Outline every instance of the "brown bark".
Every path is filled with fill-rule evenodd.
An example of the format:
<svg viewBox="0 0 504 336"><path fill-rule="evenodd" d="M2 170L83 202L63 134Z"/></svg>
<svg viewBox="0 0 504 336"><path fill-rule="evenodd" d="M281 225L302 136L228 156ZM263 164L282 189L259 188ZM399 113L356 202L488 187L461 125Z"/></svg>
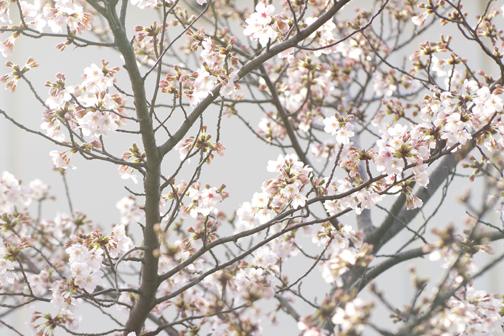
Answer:
<svg viewBox="0 0 504 336"><path fill-rule="evenodd" d="M133 330L139 336L148 316L155 304L155 295L159 286L158 275L158 257L156 253L159 249L159 242L154 228L160 221L159 203L160 199L160 169L162 158L157 147L151 116L148 109L144 81L140 73L133 48L129 42L125 31L118 19L114 9L110 9L108 13L108 20L114 36L115 42L125 61L125 67L128 73L134 96L134 102L144 149L146 153L146 164L144 182L145 203L144 208L145 215L144 242L145 251L143 258L139 298L131 310L125 327L124 336Z"/></svg>

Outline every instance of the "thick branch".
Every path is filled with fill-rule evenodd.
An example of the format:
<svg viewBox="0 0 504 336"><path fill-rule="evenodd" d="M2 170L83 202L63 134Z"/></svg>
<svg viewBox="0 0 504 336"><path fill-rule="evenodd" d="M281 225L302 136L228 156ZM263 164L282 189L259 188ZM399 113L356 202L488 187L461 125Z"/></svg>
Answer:
<svg viewBox="0 0 504 336"><path fill-rule="evenodd" d="M401 194L398 199L391 208L391 215L388 215L380 227L371 234L367 240L371 244L373 244L375 253L386 243L395 236L407 225L413 220L420 211L420 208L408 210L404 207L406 200L405 196ZM474 148L474 142L470 141L460 148L456 153L445 156L429 177L429 183L427 188L422 188L416 192L415 196L421 199L425 205L439 188L461 160L465 158L470 151Z"/></svg>
<svg viewBox="0 0 504 336"><path fill-rule="evenodd" d="M301 317L288 301L284 297L279 294L275 294L275 296L274 296L280 303L283 309L286 313L290 315L294 318L296 322L300 320Z"/></svg>
<svg viewBox="0 0 504 336"><path fill-rule="evenodd" d="M370 270L368 270L364 278L357 282L358 289L359 291L378 276L392 267L404 261L416 258L421 257L427 253L423 252L421 247L403 252L395 256L388 259L377 265Z"/></svg>
<svg viewBox="0 0 504 336"><path fill-rule="evenodd" d="M162 157L158 151L151 118L148 109L144 83L138 67L134 50L129 41L121 23L118 18L114 7L107 6L106 17L114 36L115 42L125 61L125 67L129 76L134 96L134 103L142 137L143 146L146 153L146 173L144 179L145 203L144 209L145 215L144 242L145 250L141 278L140 295L129 315L124 336L133 331L139 336L146 319L154 306L155 296L158 286L158 257L155 253L159 248L159 243L154 228L156 224L160 223L159 203L160 199L160 168Z"/></svg>

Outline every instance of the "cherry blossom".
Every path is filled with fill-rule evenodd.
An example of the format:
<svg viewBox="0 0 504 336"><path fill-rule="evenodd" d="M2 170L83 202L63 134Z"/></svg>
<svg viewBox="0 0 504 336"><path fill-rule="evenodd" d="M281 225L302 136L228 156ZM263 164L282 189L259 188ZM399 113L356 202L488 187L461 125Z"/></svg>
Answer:
<svg viewBox="0 0 504 336"><path fill-rule="evenodd" d="M397 91L397 85L386 80L383 75L379 72L374 72L373 75L373 88L376 93L380 96L390 97L391 96Z"/></svg>
<svg viewBox="0 0 504 336"><path fill-rule="evenodd" d="M324 119L324 124L326 125L324 129L325 133L331 133L332 135L336 135L336 141L340 143L340 144L344 144L348 145L350 142L350 138L354 136L354 131L353 133L354 126L349 122L353 120L351 117L345 118L340 117L338 114L334 116L330 117Z"/></svg>
<svg viewBox="0 0 504 336"><path fill-rule="evenodd" d="M0 21L4 22L5 23L11 23L9 7L10 2L8 1L1 1L0 4Z"/></svg>
<svg viewBox="0 0 504 336"><path fill-rule="evenodd" d="M76 169L77 168L70 163L70 162L72 151L67 151L60 153L56 150L54 150L49 153L52 158L55 167L64 169L68 169L68 168L72 169Z"/></svg>
<svg viewBox="0 0 504 336"><path fill-rule="evenodd" d="M263 184L261 193L255 192L251 203L246 202L236 211L240 217L240 221L239 225L246 227L253 224L253 218L258 219L259 223L263 224L273 219L278 211L282 210L288 203L292 201L292 207L297 208L304 205L306 201L306 197L301 194L301 189L307 184L312 169L304 166L295 154L289 154L285 156L279 155L276 161L272 160L268 162L267 170L271 172L278 172L279 174L275 179L269 180Z"/></svg>
<svg viewBox="0 0 504 336"><path fill-rule="evenodd" d="M42 14L39 12L41 8L41 1L35 0L33 4L28 3L25 1L20 2L22 12L25 19L30 17L34 19L26 23L30 24L34 24L37 31L41 33L43 32L43 28L47 25L46 20L42 19Z"/></svg>
<svg viewBox="0 0 504 336"><path fill-rule="evenodd" d="M57 33L62 32L64 24L68 26L70 30L80 33L84 30L91 30L91 23L94 18L92 14L83 12L83 7L73 1L61 0L55 2L55 8L48 6L43 7L43 11L44 15L47 19L47 25L51 28L52 32Z"/></svg>
<svg viewBox="0 0 504 336"><path fill-rule="evenodd" d="M373 307L373 302L366 302L359 298L355 298L355 299L351 301L346 303L344 308L338 307L337 306L335 315L334 315L331 320L335 325L340 325L343 333L349 333L350 331L354 334L359 335L363 332L364 328L364 323L369 316L370 311Z"/></svg>
<svg viewBox="0 0 504 336"><path fill-rule="evenodd" d="M414 17L412 17L412 22L416 25L422 27L424 24L429 14L428 12L425 12L421 14Z"/></svg>
<svg viewBox="0 0 504 336"><path fill-rule="evenodd" d="M336 42L336 40L333 32L335 31L336 26L332 21L328 21L321 26L317 31L311 34L310 37L318 40L318 47L324 47ZM324 54L331 54L335 50L335 46L331 48L323 48L314 52L314 56L318 57ZM309 17L305 19L305 24L309 25L313 24L318 18L316 17Z"/></svg>
<svg viewBox="0 0 504 336"><path fill-rule="evenodd" d="M259 2L255 8L256 11L249 16L246 20L247 26L244 31L245 35L250 37L255 40L259 40L259 42L262 46L266 46L269 43L274 41L278 37L278 33L271 25L272 18L271 14L275 11L274 5L268 5L266 6L263 2Z"/></svg>
<svg viewBox="0 0 504 336"><path fill-rule="evenodd" d="M20 279L19 278L16 273L12 272L14 269L14 263L4 257L0 260L0 286L2 287L6 285L7 284L13 284L15 280L16 281ZM5 255L5 248L1 248L3 249L0 249L0 254Z"/></svg>
<svg viewBox="0 0 504 336"><path fill-rule="evenodd" d="M0 43L0 50L3 56L6 57L10 56L12 54L14 46L14 44L16 40L19 36L19 34L14 33L4 41L5 42Z"/></svg>

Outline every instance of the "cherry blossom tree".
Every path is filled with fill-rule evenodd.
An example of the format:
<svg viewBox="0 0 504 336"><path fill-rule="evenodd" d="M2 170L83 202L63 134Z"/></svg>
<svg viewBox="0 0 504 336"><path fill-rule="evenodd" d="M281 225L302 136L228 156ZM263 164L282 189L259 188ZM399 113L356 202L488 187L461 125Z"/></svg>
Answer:
<svg viewBox="0 0 504 336"><path fill-rule="evenodd" d="M38 179L25 184L6 170L0 179L0 298L2 333L23 335L8 319L27 305L34 312L25 319L35 335L262 335L284 314L301 335L360 335L365 332L386 335L489 335L503 331L504 298L478 287L476 282L504 258L498 255L489 263L478 262L477 255L492 254L503 235L501 215L504 203L503 34L503 4L481 0L478 13L464 11L472 0L308 0L255 1L209 0L33 0L0 0L1 54L8 60L0 81L15 96L17 85L27 87L37 102L39 129L20 122L12 111L0 109L3 120L54 145L48 157L65 182L83 160L103 161L126 185L125 196L117 202L117 222L113 225L95 225L86 214L73 208L68 185L66 198L72 212L45 219L39 210L54 200L48 185ZM261 163L270 178L246 192L248 196L239 200L226 186L228 176L248 177L242 171L248 164L226 154L226 143L238 143L256 138L257 153L277 153ZM43 39L47 48L69 55L82 75L80 81L69 81L61 70L40 88L32 81L46 64L38 61L48 50L34 50L24 65L12 62L18 40ZM464 220L451 223L436 220L453 180L484 190L484 201L471 199L471 188L458 198L467 211ZM397 307L389 301L391 293L383 292L373 281L399 264L411 273L412 296ZM425 257L442 277L429 279L405 262ZM74 55L89 49L118 56L96 65ZM80 323L83 313L109 320L114 327L89 326L93 332L83 332ZM249 137L224 138L222 127L225 119L250 132ZM391 253L381 253L400 232L407 231L408 239ZM372 319L378 308L388 310L395 327ZM304 293L303 281L321 282L316 298ZM481 71L470 58L478 51L492 70ZM213 185L208 173L217 164L221 171L220 182ZM429 215L423 211L437 194L442 198ZM232 198L240 205L233 210L226 205ZM364 288L374 295L363 298ZM301 272L291 274L292 264ZM111 144L120 144L120 153Z"/></svg>

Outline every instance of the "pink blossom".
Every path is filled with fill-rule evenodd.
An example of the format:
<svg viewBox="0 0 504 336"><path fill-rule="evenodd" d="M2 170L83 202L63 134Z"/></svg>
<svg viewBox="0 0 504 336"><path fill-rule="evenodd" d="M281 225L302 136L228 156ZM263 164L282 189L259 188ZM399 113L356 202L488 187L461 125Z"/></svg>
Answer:
<svg viewBox="0 0 504 336"><path fill-rule="evenodd" d="M76 169L77 168L70 163L71 155L71 151L67 151L60 153L56 150L54 150L49 153L52 158L55 167L64 169L68 169L68 168L72 169Z"/></svg>
<svg viewBox="0 0 504 336"><path fill-rule="evenodd" d="M80 33L84 30L91 30L91 22L94 18L93 14L83 12L83 7L71 1L61 0L56 0L54 8L47 6L43 7L43 12L47 20L47 24L51 29L53 33L61 33L65 24L73 31Z"/></svg>
<svg viewBox="0 0 504 336"><path fill-rule="evenodd" d="M136 185L138 182L138 180L136 175L132 173L136 170L135 169L129 166L124 165L120 165L118 169L120 175L122 179L132 179L132 180Z"/></svg>
<svg viewBox="0 0 504 336"><path fill-rule="evenodd" d="M333 323L340 326L343 332L347 332L351 330L356 334L360 334L364 329L364 323L369 314L368 310L373 307L373 302L366 302L359 298L355 298L355 299L345 304L344 308L338 307L336 308L336 312L333 316L331 320Z"/></svg>
<svg viewBox="0 0 504 336"><path fill-rule="evenodd" d="M142 215L142 211L136 203L135 199L130 197L123 197L118 203L117 201L116 208L120 209L121 217L121 223L124 225L133 222L139 221Z"/></svg>
<svg viewBox="0 0 504 336"><path fill-rule="evenodd" d="M255 9L256 11L255 16L257 16L259 21L260 20L264 20L260 23L265 24L269 23L269 18L273 13L275 9L273 5L268 5L266 6L263 2L259 2L256 6Z"/></svg>
<svg viewBox="0 0 504 336"><path fill-rule="evenodd" d="M326 118L322 121L325 125L324 131L327 133L331 133L334 136L339 128L339 123L335 116L331 116L331 117Z"/></svg>
<svg viewBox="0 0 504 336"><path fill-rule="evenodd" d="M216 205L218 203L222 201L222 197L217 191L215 187L211 187L213 188L208 188L203 190L201 194L201 200L202 204L208 206L212 207Z"/></svg>
<svg viewBox="0 0 504 336"><path fill-rule="evenodd" d="M9 13L9 8L10 2L8 1L0 1L0 21L11 24L11 21Z"/></svg>
<svg viewBox="0 0 504 336"><path fill-rule="evenodd" d="M355 129L351 123L346 123L345 125L336 132L336 141L337 141L341 144L343 144L348 145L350 142L350 138L354 136L354 132L351 130Z"/></svg>
<svg viewBox="0 0 504 336"><path fill-rule="evenodd" d="M272 43L276 38L278 34L273 28L270 24L271 22L271 15L274 11L274 6L270 5L266 6L264 3L260 2L256 5L256 12L250 15L250 17L246 19L247 26L244 31L244 34L251 37L253 40L259 39L259 41L262 46L266 46L271 39Z"/></svg>
<svg viewBox="0 0 504 336"><path fill-rule="evenodd" d="M424 24L426 19L429 14L428 12L425 12L417 16L412 17L412 19L411 19L413 23L414 24L420 27L422 27Z"/></svg>
<svg viewBox="0 0 504 336"><path fill-rule="evenodd" d="M307 199L305 195L301 194L296 194L292 199L292 207L295 209L305 206L306 202Z"/></svg>
<svg viewBox="0 0 504 336"><path fill-rule="evenodd" d="M0 43L0 50L3 56L6 57L10 56L12 53L14 44L17 37L16 37L13 35L9 36L4 42Z"/></svg>
<svg viewBox="0 0 504 336"><path fill-rule="evenodd" d="M259 210L258 211L255 217L258 219L260 224L263 224L273 219L276 214L272 209L263 208Z"/></svg>
<svg viewBox="0 0 504 336"><path fill-rule="evenodd" d="M238 70L233 72L229 75L229 78L227 84L223 85L220 91L220 95L229 95L235 91L237 90L237 82L239 79Z"/></svg>
<svg viewBox="0 0 504 336"><path fill-rule="evenodd" d="M23 17L24 17L28 24L32 24L35 25L35 29L41 33L43 32L43 29L46 25L46 20L42 19L42 14L38 14L41 8L41 3L40 1L36 1L32 4L25 2L27 1L22 1L20 2L21 6L21 9L23 13ZM33 21L26 20L26 18L30 18L28 17L33 17Z"/></svg>

